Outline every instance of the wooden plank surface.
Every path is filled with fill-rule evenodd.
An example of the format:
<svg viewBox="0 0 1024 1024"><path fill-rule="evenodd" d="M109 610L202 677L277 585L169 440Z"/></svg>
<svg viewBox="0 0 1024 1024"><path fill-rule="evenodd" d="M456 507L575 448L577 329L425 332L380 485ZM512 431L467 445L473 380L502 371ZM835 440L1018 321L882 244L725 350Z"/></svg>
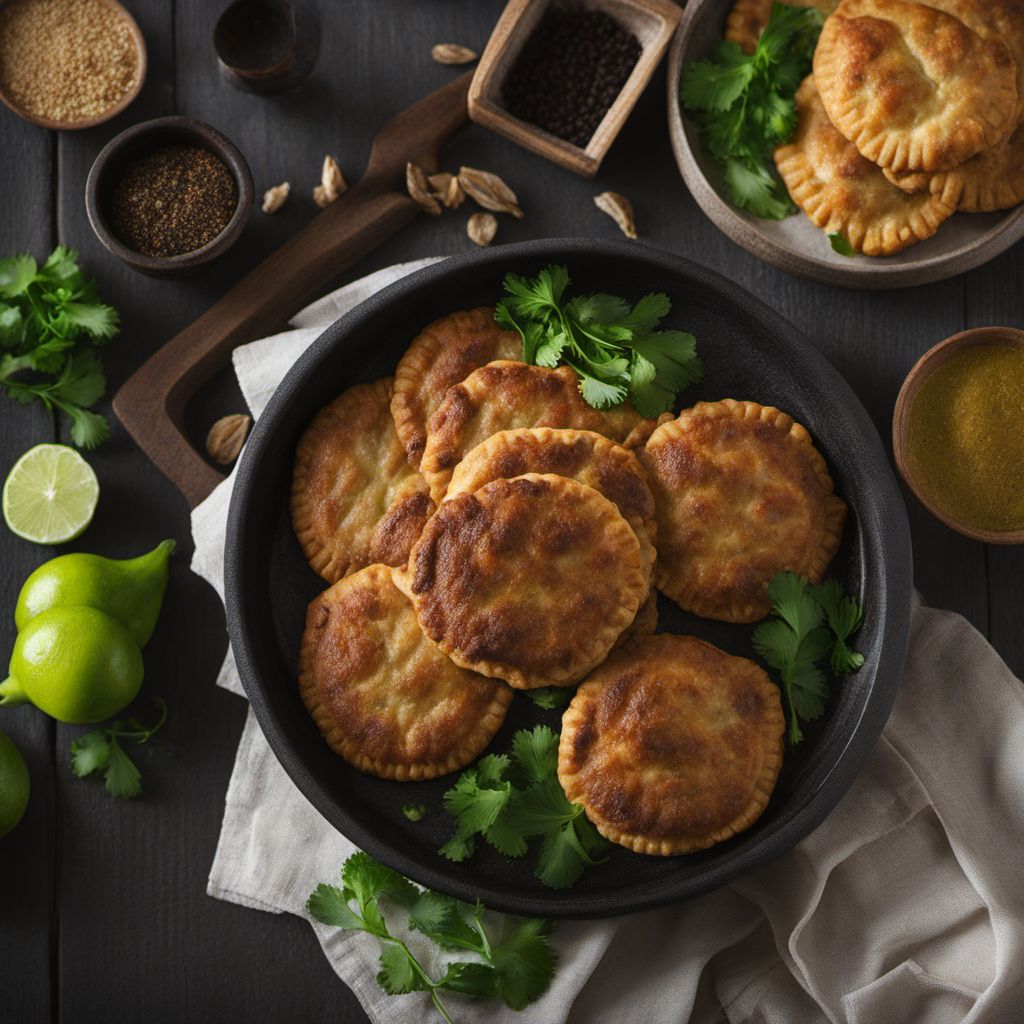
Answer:
<svg viewBox="0 0 1024 1024"><path fill-rule="evenodd" d="M115 802L90 780L75 780L67 770L67 744L82 730L52 726L29 709L2 715L0 726L17 737L29 757L35 791L29 818L0 848L0 866L25 880L0 894L1 1021L184 1020L361 1021L364 1015L327 964L306 924L291 915L272 916L211 900L204 892L245 703L212 685L225 648L223 611L213 592L187 569L191 548L185 503L118 428L92 459L102 486L101 509L77 548L128 556L168 535L179 542L164 616L146 654L147 692L166 696L173 712L159 746L140 757L147 792L139 802ZM114 123L52 139L0 110L0 141L20 157L1 200L6 248L47 251L55 224L62 240L77 246L124 319L124 329L105 355L112 392L146 357L315 212L310 194L326 151L335 154L350 182L359 178L375 129L393 114L460 72L432 63L428 50L435 42L458 42L481 50L502 6L501 0L387 0L319 0L323 50L314 75L296 92L264 99L238 92L220 80L209 36L222 4L199 0L130 0L149 45L150 71L142 97ZM620 238L617 227L591 204L594 193L612 188L632 198L643 243L689 255L736 280L792 320L842 370L866 405L887 445L892 404L905 371L930 344L970 323L1021 323L1022 249L962 279L904 292L864 294L809 284L762 265L723 237L700 212L680 181L667 143L664 71L658 73L594 182L583 181L472 125L450 146L444 164L453 170L463 163L498 171L516 190L527 216L520 222L501 217L497 243L566 235ZM292 182L292 199L272 218L256 211L238 247L209 273L180 282L157 281L133 274L99 248L83 216L82 191L89 165L101 146L126 125L173 110L208 120L236 142L251 165L258 192L285 179ZM918 583L929 603L961 612L991 637L1017 673L1024 671L1024 643L1019 630L1024 552L989 549L955 537L910 500ZM393 262L470 250L464 210L419 220L348 273L349 279ZM5 468L29 444L53 436L49 418L8 404L0 421L0 460ZM187 420L198 439L217 415L241 409L237 388L226 374L196 398ZM10 608L22 577L47 554L6 537L2 596ZM14 628L4 619L2 637L10 646Z"/></svg>
<svg viewBox="0 0 1024 1024"><path fill-rule="evenodd" d="M17 1014L30 1008L45 1021L56 1011L55 956L58 938L58 872L61 853L61 834L54 780L54 724L29 706L0 710L0 729L11 737L24 756L29 768L31 793L25 817L12 833L0 842L0 958L0 1023L11 1024L26 1018ZM1 127L5 153L18 153L17 161L4 157L0 203L4 256L27 251L44 260L53 245L52 199L53 183L51 176L53 140L47 131L11 118L5 118ZM3 571L0 575L0 658L6 659L15 639L13 611L22 580L54 551L16 538L2 526ZM15 460L31 445L55 440L53 417L40 406L16 407L0 394L0 475L5 478Z"/></svg>

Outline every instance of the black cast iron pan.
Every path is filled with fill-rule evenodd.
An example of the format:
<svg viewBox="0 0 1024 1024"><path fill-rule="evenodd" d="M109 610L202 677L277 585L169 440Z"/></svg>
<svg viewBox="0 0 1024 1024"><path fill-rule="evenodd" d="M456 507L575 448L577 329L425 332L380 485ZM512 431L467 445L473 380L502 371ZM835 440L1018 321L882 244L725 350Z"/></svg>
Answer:
<svg viewBox="0 0 1024 1024"><path fill-rule="evenodd" d="M465 254L419 271L383 290L328 328L286 375L245 446L230 505L225 571L229 631L242 682L270 746L296 785L332 825L363 849L423 885L500 910L552 917L597 917L650 908L706 892L781 855L819 824L844 794L873 748L894 701L907 644L911 593L911 549L905 509L880 440L863 407L840 375L790 324L738 286L693 262L643 246L584 240L543 240ZM683 402L730 397L777 405L808 427L829 464L839 492L850 505L843 545L830 570L866 605L865 623L856 641L866 665L838 685L827 714L787 756L774 796L760 820L744 834L702 853L667 858L645 857L615 846L607 864L592 870L571 890L556 892L542 886L531 874L531 859L509 860L483 844L464 864L449 863L435 852L451 832L440 799L456 775L417 784L385 781L360 773L327 749L296 691L296 657L307 603L326 586L307 566L289 525L288 497L295 444L316 411L348 386L391 374L409 342L424 324L449 312L496 301L505 272L533 274L551 261L567 265L577 289L607 291L635 300L650 290L666 291L673 303L667 325L695 333L706 379L683 395ZM718 623L685 614L662 597L658 630L695 634L737 655L752 657L751 627ZM489 750L506 751L513 731L541 720L559 728L559 712L541 711L520 694ZM419 823L408 822L400 809L407 803L426 803L431 812Z"/></svg>

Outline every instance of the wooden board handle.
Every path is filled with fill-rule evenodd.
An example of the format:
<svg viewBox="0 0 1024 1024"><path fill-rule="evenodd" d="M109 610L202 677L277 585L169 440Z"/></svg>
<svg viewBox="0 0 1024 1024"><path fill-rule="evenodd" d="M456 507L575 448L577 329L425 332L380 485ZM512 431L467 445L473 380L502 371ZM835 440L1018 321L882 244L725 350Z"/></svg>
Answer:
<svg viewBox="0 0 1024 1024"><path fill-rule="evenodd" d="M223 478L189 442L184 429L184 409L195 392L227 363L234 347L281 329L289 317L337 281L342 271L415 218L421 207L398 189L407 158L433 171L438 146L466 120L465 98L471 76L464 75L397 116L378 133L364 178L246 276L204 314L167 343L123 384L112 402L115 412L130 434L162 472L179 488L193 509Z"/></svg>

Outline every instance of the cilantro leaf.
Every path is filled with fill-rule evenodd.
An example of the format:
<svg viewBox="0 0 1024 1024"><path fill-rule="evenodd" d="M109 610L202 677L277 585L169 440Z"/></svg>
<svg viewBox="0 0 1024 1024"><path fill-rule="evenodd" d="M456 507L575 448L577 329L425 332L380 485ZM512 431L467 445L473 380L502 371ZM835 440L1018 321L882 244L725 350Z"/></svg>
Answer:
<svg viewBox="0 0 1024 1024"><path fill-rule="evenodd" d="M320 882L307 900L306 906L311 916L321 923L349 930L362 930L364 926L363 919L351 909L348 902L349 898L343 889Z"/></svg>
<svg viewBox="0 0 1024 1024"><path fill-rule="evenodd" d="M139 795L142 791L141 782L141 774L135 764L122 749L115 736L110 738L109 749L109 759L105 779L105 785L107 790L111 795L123 798L131 798Z"/></svg>
<svg viewBox="0 0 1024 1024"><path fill-rule="evenodd" d="M110 738L104 730L99 730L82 735L71 743L71 765L73 773L77 776L83 778L107 766L110 761Z"/></svg>
<svg viewBox="0 0 1024 1024"><path fill-rule="evenodd" d="M583 400L597 409L610 409L630 398L643 416L654 417L671 408L679 391L700 378L701 370L692 335L677 331L656 331L658 324L672 307L668 297L660 292L643 296L632 308L622 297L601 293L578 295L562 303L570 281L566 267L548 266L533 279L509 273L504 280L505 296L496 304L495 321L502 326L516 331L522 336L524 361L551 368L564 363L576 371Z"/></svg>
<svg viewBox="0 0 1024 1024"><path fill-rule="evenodd" d="M847 674L860 668L864 662L863 655L849 648L845 641L859 629L863 619L863 607L851 597L845 596L839 583L833 579L810 588L811 595L824 612L831 630L834 635L834 642L831 658L831 666L834 673L838 675Z"/></svg>
<svg viewBox="0 0 1024 1024"><path fill-rule="evenodd" d="M167 719L168 709L164 700L158 697L153 700L159 712L159 717L153 726L146 726L136 718L115 721L111 726L86 733L73 740L70 747L72 773L83 778L100 771L104 774L105 787L111 795L122 798L132 798L142 794L141 773L121 745L121 740L144 744L161 728Z"/></svg>
<svg viewBox="0 0 1024 1024"><path fill-rule="evenodd" d="M543 709L561 709L567 707L575 692L575 687L561 687L551 686L524 691L529 699L537 706Z"/></svg>
<svg viewBox="0 0 1024 1024"><path fill-rule="evenodd" d="M855 255L855 251L849 241L839 232L834 232L827 235L832 248L836 253L845 257L851 257Z"/></svg>
<svg viewBox="0 0 1024 1024"><path fill-rule="evenodd" d="M81 272L75 251L59 245L40 268L31 256L23 255L0 260L0 299L9 300L0 302L0 345L6 350L0 362L0 384L9 396L22 403L39 401L48 409L60 410L71 419L71 439L76 445L87 448L95 446L107 437L106 419L89 408L105 393L105 377L92 347L105 342L117 332L119 320L116 311L98 300L95 283Z"/></svg>
<svg viewBox="0 0 1024 1024"><path fill-rule="evenodd" d="M380 943L378 985L388 994L429 991L432 1004L446 1023L453 1021L438 993L451 992L477 999L501 998L508 1006L519 1010L535 1000L548 988L557 960L548 940L553 928L549 921L509 918L498 940L491 938L484 924L484 907L479 901L473 906L417 886L359 851L348 858L342 868L343 887L319 883L305 903L310 916L321 923L374 935ZM380 901L384 900L409 911L408 930L418 932L445 950L466 950L476 959L449 961L442 976L433 979L402 938L389 930ZM352 900L359 902L359 914L351 906Z"/></svg>
<svg viewBox="0 0 1024 1024"><path fill-rule="evenodd" d="M732 204L764 219L783 219L795 209L774 169L773 150L793 136L797 121L794 98L798 86L811 69L814 48L823 23L821 13L811 8L796 8L777 3L772 6L770 18L752 54L746 54L733 42L723 41L717 45L708 59L692 62L683 69L679 84L681 103L694 116L703 148L721 168L726 195Z"/></svg>
<svg viewBox="0 0 1024 1024"><path fill-rule="evenodd" d="M512 745L513 756L522 772L527 784L537 783L553 776L557 768L559 736L547 725L539 725L531 730L519 730L513 738Z"/></svg>

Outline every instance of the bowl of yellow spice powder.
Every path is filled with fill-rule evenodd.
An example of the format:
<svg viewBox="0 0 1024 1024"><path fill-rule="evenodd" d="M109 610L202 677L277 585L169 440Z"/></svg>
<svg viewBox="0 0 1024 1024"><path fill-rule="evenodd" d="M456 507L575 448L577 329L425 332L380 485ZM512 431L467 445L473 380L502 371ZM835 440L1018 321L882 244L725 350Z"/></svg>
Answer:
<svg viewBox="0 0 1024 1024"><path fill-rule="evenodd" d="M1024 544L1024 330L1005 327L984 327L961 332L933 347L917 362L904 382L896 403L893 424L893 445L896 462L903 479L925 507L947 526L973 539L992 544Z"/></svg>
<svg viewBox="0 0 1024 1024"><path fill-rule="evenodd" d="M112 118L126 108L140 92L146 72L146 48L138 25L125 8L114 0L8 0L0 5L0 100L22 118L48 128L64 130L87 128Z"/></svg>

